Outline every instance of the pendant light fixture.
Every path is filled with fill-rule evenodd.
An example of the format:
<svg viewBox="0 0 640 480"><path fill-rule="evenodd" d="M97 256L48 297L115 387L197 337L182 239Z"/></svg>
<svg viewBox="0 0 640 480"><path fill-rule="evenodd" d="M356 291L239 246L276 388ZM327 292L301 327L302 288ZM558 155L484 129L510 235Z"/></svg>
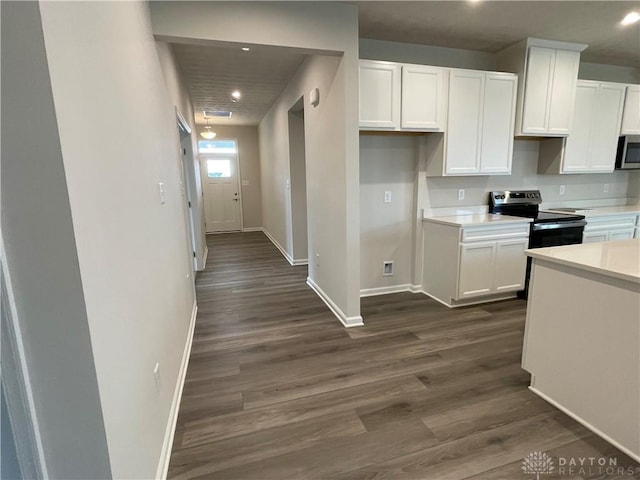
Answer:
<svg viewBox="0 0 640 480"><path fill-rule="evenodd" d="M211 130L212 127L208 124L209 119L205 117L207 124L204 131L200 132L200 135L204 138L208 140L210 140L216 137L216 133Z"/></svg>

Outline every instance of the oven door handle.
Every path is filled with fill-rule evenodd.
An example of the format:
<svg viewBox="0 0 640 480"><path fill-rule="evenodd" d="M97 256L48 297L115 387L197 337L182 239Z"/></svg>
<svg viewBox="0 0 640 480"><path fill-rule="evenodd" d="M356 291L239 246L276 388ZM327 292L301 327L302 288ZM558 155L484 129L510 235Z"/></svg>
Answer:
<svg viewBox="0 0 640 480"><path fill-rule="evenodd" d="M587 222L584 220L579 220L575 221L551 223L532 224L532 231L549 230L567 228L583 227L587 225Z"/></svg>

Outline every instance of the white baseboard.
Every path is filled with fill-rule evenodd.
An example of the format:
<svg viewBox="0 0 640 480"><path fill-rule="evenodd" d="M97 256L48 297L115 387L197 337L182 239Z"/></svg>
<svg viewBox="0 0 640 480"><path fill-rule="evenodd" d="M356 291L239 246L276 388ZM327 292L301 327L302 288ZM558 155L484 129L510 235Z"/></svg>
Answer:
<svg viewBox="0 0 640 480"><path fill-rule="evenodd" d="M412 286L408 284L399 285L364 289L360 290L360 297L365 297L383 295L404 292L410 292Z"/></svg>
<svg viewBox="0 0 640 480"><path fill-rule="evenodd" d="M207 260L208 256L208 245L205 244L205 247L202 262L202 269L200 270L204 270L206 267Z"/></svg>
<svg viewBox="0 0 640 480"><path fill-rule="evenodd" d="M593 432L635 460L635 461L640 462L640 456L639 452L634 452L625 447L610 437L581 417L569 410L559 403L532 386L530 386L529 389L543 399Z"/></svg>
<svg viewBox="0 0 640 480"><path fill-rule="evenodd" d="M264 231L263 227L247 227L242 229L243 232L262 232Z"/></svg>
<svg viewBox="0 0 640 480"><path fill-rule="evenodd" d="M262 230L263 232L269 239L272 243L280 252L289 263L291 265L295 265L294 260L269 232L264 227Z"/></svg>
<svg viewBox="0 0 640 480"><path fill-rule="evenodd" d="M161 453L156 475L155 479L166 479L167 475L177 421L180 404L186 377L186 374L190 356L193 338L198 307L196 302L194 302L187 338L176 385L173 398Z"/></svg>
<svg viewBox="0 0 640 480"><path fill-rule="evenodd" d="M409 291L410 291L413 293L421 293L422 291L422 285L410 285Z"/></svg>
<svg viewBox="0 0 640 480"><path fill-rule="evenodd" d="M298 266L301 265L308 265L308 259L294 259L292 265Z"/></svg>
<svg viewBox="0 0 640 480"><path fill-rule="evenodd" d="M331 311L340 321L345 327L351 327L362 326L364 325L362 317L360 316L347 317L344 313L333 301L311 278L307 277L307 284L324 302Z"/></svg>

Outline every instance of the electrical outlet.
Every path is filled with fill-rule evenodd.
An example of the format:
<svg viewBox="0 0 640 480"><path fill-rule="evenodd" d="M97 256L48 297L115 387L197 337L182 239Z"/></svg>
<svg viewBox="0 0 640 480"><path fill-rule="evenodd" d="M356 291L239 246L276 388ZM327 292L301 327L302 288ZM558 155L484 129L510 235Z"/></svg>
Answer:
<svg viewBox="0 0 640 480"><path fill-rule="evenodd" d="M391 203L392 192L390 191L385 191L384 194L384 203Z"/></svg>
<svg viewBox="0 0 640 480"><path fill-rule="evenodd" d="M460 200L464 200L465 196L465 190L463 189L459 189L458 192L457 199Z"/></svg>
<svg viewBox="0 0 640 480"><path fill-rule="evenodd" d="M604 184L603 191L603 193L609 193L609 184Z"/></svg>
<svg viewBox="0 0 640 480"><path fill-rule="evenodd" d="M561 196L565 194L565 185L560 185L559 190L559 195Z"/></svg>

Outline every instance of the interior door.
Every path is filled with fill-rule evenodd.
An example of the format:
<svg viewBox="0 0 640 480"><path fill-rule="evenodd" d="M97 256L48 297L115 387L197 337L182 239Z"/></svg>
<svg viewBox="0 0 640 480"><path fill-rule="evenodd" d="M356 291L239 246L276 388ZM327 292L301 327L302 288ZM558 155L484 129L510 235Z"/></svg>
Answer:
<svg viewBox="0 0 640 480"><path fill-rule="evenodd" d="M205 203L205 217L207 233L237 231L242 230L240 188L239 190L237 158L235 155L201 156Z"/></svg>

